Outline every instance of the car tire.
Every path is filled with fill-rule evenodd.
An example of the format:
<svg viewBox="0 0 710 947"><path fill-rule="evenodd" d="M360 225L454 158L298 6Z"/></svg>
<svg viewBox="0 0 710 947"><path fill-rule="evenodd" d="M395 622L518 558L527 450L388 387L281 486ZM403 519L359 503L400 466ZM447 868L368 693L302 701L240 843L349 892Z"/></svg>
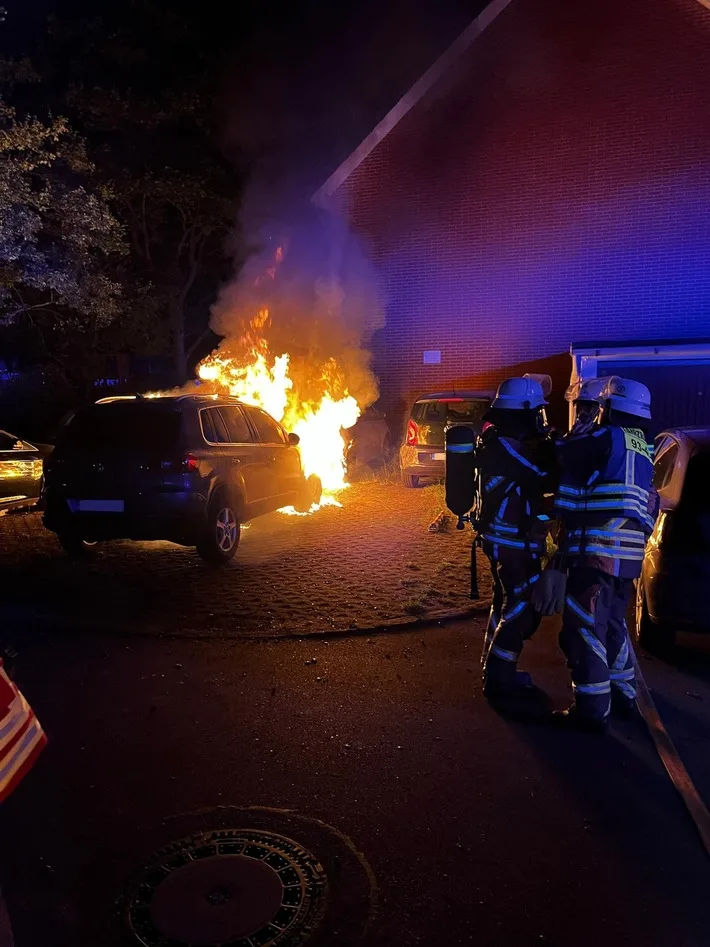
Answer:
<svg viewBox="0 0 710 947"><path fill-rule="evenodd" d="M675 646L676 633L674 629L666 624L653 622L649 614L643 583L640 579L637 585L636 601L635 642L652 654L659 656L667 656L671 654Z"/></svg>
<svg viewBox="0 0 710 947"><path fill-rule="evenodd" d="M312 506L320 504L322 496L322 483L319 477L315 475L310 475L305 482L304 486L295 503L294 508L297 512L304 513L310 512Z"/></svg>
<svg viewBox="0 0 710 947"><path fill-rule="evenodd" d="M97 543L85 540L80 534L72 530L63 530L57 534L58 541L67 555L73 559L87 559L93 556Z"/></svg>
<svg viewBox="0 0 710 947"><path fill-rule="evenodd" d="M417 475L413 475L403 471L401 473L401 479L404 486L411 489L418 487L420 483L420 479Z"/></svg>
<svg viewBox="0 0 710 947"><path fill-rule="evenodd" d="M203 560L213 565L223 565L230 561L235 555L239 545L241 524L235 505L223 494L219 494L211 502L208 509L207 518L203 534L196 546L197 552Z"/></svg>

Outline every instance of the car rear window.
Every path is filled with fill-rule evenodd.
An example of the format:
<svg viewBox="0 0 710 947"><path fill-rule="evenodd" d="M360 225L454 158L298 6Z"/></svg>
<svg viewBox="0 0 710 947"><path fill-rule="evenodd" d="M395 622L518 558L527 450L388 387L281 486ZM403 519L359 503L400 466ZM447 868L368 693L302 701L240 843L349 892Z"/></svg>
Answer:
<svg viewBox="0 0 710 947"><path fill-rule="evenodd" d="M116 402L102 405L98 404L77 413L69 423L60 441L62 447L79 448L89 450L139 450L163 452L173 450L180 440L181 413L171 406L149 402Z"/></svg>
<svg viewBox="0 0 710 947"><path fill-rule="evenodd" d="M412 413L412 418L417 421L432 423L439 422L445 423L450 422L480 422L489 407L489 401L480 399L451 399L432 401L420 401L415 404Z"/></svg>

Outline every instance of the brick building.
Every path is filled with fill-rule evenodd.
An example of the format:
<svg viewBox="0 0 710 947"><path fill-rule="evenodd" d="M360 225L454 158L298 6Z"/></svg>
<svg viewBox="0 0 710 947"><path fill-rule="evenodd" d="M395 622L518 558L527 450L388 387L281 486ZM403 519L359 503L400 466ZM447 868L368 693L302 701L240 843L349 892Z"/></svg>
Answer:
<svg viewBox="0 0 710 947"><path fill-rule="evenodd" d="M652 385L660 424L710 422L710 281L710 0L494 0L320 189L313 199L342 213L366 242L381 275L387 299L387 325L374 337L373 350L384 406L397 415L417 393L451 387L488 387L513 371L546 370L554 376L559 397L574 370L587 375L623 371Z"/></svg>

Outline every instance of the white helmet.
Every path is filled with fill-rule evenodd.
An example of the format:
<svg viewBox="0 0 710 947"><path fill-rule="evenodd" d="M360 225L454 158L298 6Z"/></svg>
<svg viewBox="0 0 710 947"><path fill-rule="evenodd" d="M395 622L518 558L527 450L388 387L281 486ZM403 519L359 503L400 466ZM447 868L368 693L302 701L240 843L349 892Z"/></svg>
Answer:
<svg viewBox="0 0 710 947"><path fill-rule="evenodd" d="M542 385L538 380L527 377L515 377L504 380L498 388L495 398L492 403L492 408L497 409L513 410L536 409L548 404L545 400Z"/></svg>
<svg viewBox="0 0 710 947"><path fill-rule="evenodd" d="M603 401L612 409L634 416L645 419L651 419L651 397L649 389L643 384L635 380L622 378L618 376L610 376L607 380L601 395Z"/></svg>
<svg viewBox="0 0 710 947"><path fill-rule="evenodd" d="M602 401L602 394L611 376L605 376L598 378L592 378L575 382L568 387L565 393L565 399L569 402L574 403L578 401L589 402L595 402L599 405Z"/></svg>

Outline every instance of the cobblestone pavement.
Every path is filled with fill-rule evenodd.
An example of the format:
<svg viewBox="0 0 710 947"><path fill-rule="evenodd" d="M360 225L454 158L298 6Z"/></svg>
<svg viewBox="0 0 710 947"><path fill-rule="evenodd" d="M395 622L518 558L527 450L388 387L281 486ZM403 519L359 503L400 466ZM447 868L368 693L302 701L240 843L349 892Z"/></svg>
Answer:
<svg viewBox="0 0 710 947"><path fill-rule="evenodd" d="M98 548L96 557L90 562L71 562L42 525L39 513L0 517L0 567L3 583L0 617L3 627L15 633L22 627L64 627L76 630L108 629L126 633L216 635L250 637L342 631L426 618L435 619L456 610L471 608L469 581L470 531L456 533L452 524L436 534L426 527L443 508L443 490L436 486L413 491L391 483L360 483L341 494L342 508L326 507L309 516L289 516L277 513L255 520L243 530L241 546L233 563L218 571L203 564L194 551L168 543L108 543ZM486 600L489 589L487 569L480 563L481 594Z"/></svg>

